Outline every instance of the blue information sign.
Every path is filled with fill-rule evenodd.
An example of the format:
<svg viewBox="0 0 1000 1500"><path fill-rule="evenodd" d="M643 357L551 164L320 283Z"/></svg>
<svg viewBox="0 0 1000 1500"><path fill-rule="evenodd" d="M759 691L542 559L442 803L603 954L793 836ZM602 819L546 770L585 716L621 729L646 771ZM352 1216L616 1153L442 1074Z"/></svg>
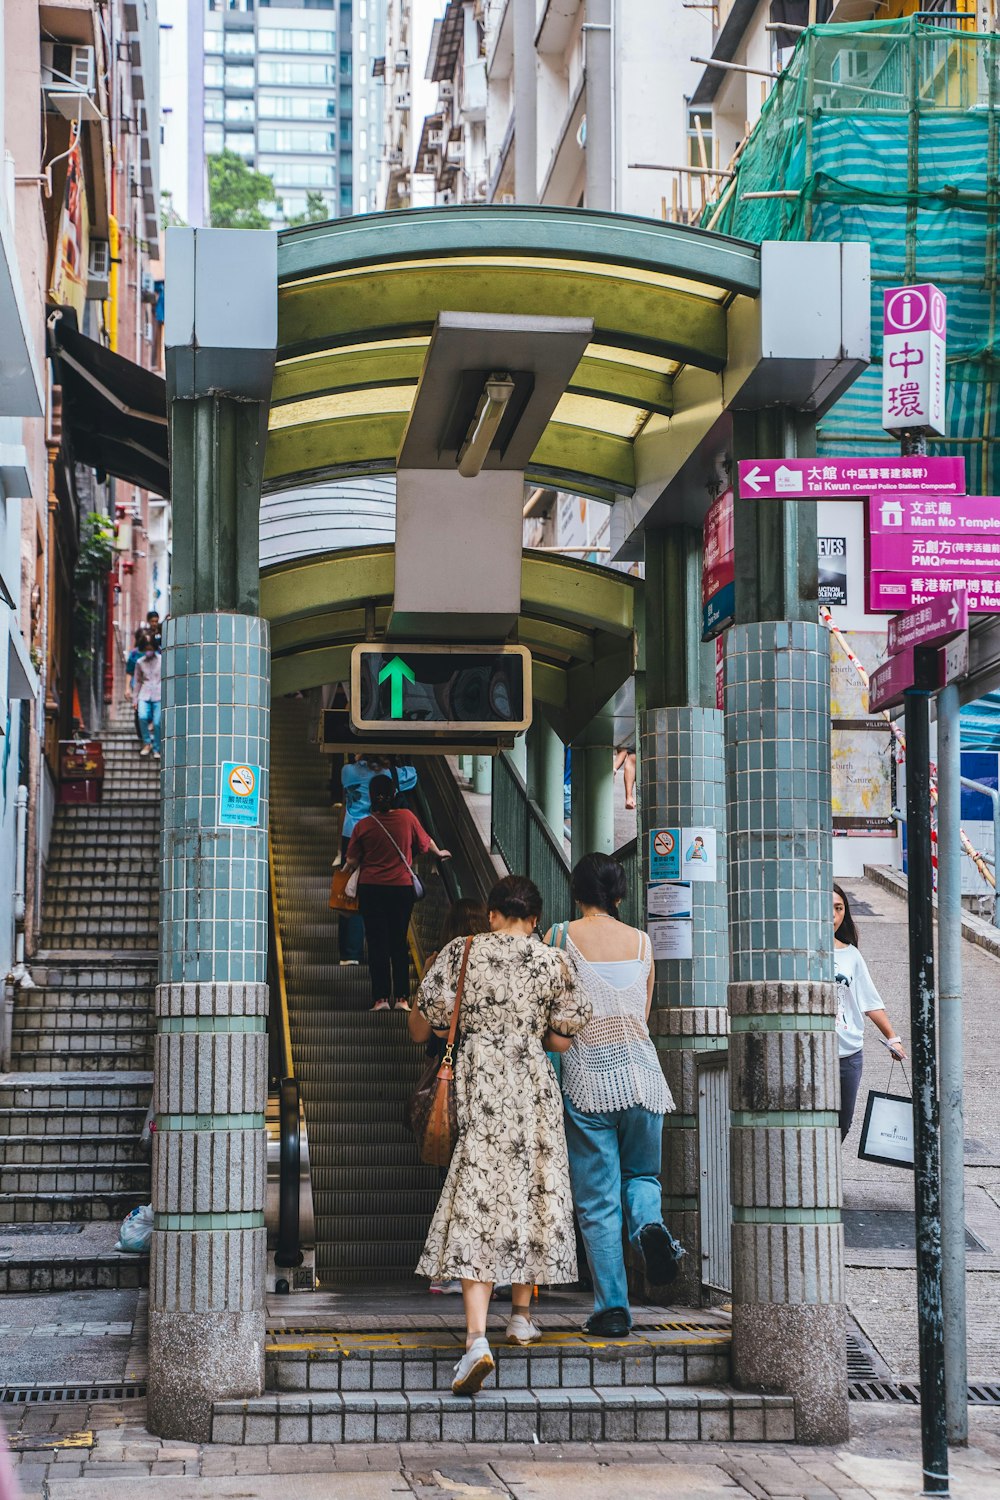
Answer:
<svg viewBox="0 0 1000 1500"><path fill-rule="evenodd" d="M649 838L649 881L676 880L680 878L681 868L681 830L677 828L650 829Z"/></svg>
<svg viewBox="0 0 1000 1500"><path fill-rule="evenodd" d="M221 767L220 782L219 825L224 826L255 827L259 825L260 803L260 766L242 762L224 762Z"/></svg>

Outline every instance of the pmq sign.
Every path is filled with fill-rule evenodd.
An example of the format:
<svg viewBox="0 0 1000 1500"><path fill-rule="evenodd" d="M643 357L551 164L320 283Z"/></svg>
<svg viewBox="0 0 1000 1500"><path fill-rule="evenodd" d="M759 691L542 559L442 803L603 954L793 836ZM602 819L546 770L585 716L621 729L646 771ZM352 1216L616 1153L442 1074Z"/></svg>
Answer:
<svg viewBox="0 0 1000 1500"><path fill-rule="evenodd" d="M946 298L936 286L927 283L887 289L884 294L883 337L883 427L890 432L915 431L940 435L945 433Z"/></svg>

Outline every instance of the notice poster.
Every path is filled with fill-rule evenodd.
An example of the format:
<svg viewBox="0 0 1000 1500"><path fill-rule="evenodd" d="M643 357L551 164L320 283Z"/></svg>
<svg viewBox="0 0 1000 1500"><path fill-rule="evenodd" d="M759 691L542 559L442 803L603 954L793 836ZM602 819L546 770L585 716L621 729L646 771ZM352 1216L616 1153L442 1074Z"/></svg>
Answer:
<svg viewBox="0 0 1000 1500"><path fill-rule="evenodd" d="M692 918L692 905L691 882L677 882L647 883L647 918Z"/></svg>
<svg viewBox="0 0 1000 1500"><path fill-rule="evenodd" d="M693 881L715 881L717 877L717 836L715 828L697 827L682 829L681 848L681 875L683 879Z"/></svg>
<svg viewBox="0 0 1000 1500"><path fill-rule="evenodd" d="M819 586L818 599L829 607L839 606L846 607L848 602L847 587L847 537L835 537L819 537L818 542Z"/></svg>
<svg viewBox="0 0 1000 1500"><path fill-rule="evenodd" d="M718 636L733 623L735 606L734 498L731 487L715 499L706 514L703 527L702 596L703 608L703 640L708 641Z"/></svg>
<svg viewBox="0 0 1000 1500"><path fill-rule="evenodd" d="M648 927L654 961L673 959L691 959L693 955L693 924L691 920L673 919L650 921Z"/></svg>
<svg viewBox="0 0 1000 1500"><path fill-rule="evenodd" d="M79 123L74 122L70 131L70 146L66 154L66 176L55 244L52 275L52 300L61 305L74 307L81 327L85 316L89 249L89 219L81 147Z"/></svg>
<svg viewBox="0 0 1000 1500"><path fill-rule="evenodd" d="M831 633L830 640L831 662L831 715L833 719L861 720L870 718L867 692L856 666L851 661L836 638ZM880 631L856 631L843 633L847 646L869 675L887 659L886 635Z"/></svg>
<svg viewBox="0 0 1000 1500"><path fill-rule="evenodd" d="M895 832L895 822L892 816L893 798L893 739L888 723L876 722L848 725L833 723L831 740L832 762L832 806L834 829L847 832Z"/></svg>

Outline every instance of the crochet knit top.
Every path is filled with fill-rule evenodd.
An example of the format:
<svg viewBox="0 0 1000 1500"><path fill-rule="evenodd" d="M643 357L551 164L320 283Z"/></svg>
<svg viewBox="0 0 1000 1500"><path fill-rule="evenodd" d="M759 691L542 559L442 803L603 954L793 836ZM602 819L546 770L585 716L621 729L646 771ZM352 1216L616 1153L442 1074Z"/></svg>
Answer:
<svg viewBox="0 0 1000 1500"><path fill-rule="evenodd" d="M646 1024L647 985L652 951L647 935L640 933L636 959L616 962L588 962L568 934L568 924L559 924L552 932L552 945L564 949L593 1008L592 1017L562 1057L562 1086L572 1103L584 1113L603 1113L639 1106L655 1114L665 1114L675 1107Z"/></svg>

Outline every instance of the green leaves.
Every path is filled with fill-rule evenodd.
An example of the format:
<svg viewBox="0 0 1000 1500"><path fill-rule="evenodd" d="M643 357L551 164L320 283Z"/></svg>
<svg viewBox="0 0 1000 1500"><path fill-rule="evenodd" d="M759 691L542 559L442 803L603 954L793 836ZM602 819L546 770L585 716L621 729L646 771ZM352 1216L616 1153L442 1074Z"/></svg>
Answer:
<svg viewBox="0 0 1000 1500"><path fill-rule="evenodd" d="M207 158L210 220L212 227L254 229L267 229L271 227L269 219L260 207L261 203L281 203L275 196L271 178L247 165L243 158L232 151L225 150Z"/></svg>

